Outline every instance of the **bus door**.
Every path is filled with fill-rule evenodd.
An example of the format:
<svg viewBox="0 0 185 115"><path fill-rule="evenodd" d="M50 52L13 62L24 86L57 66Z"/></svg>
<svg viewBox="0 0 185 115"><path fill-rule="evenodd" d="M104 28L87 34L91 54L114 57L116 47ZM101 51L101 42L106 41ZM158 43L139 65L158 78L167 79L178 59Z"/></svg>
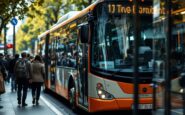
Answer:
<svg viewBox="0 0 185 115"><path fill-rule="evenodd" d="M56 79L56 51L55 50L56 46L56 42L54 41L52 41L52 44L50 54L50 60L51 60L50 64L51 62L50 67L50 76L49 74L50 80L50 89L54 91L55 91L56 87L55 85Z"/></svg>
<svg viewBox="0 0 185 115"><path fill-rule="evenodd" d="M82 45L78 47L78 64L79 78L78 80L79 84L78 82L79 95L78 102L85 107L88 107L88 44L86 43L82 44L80 44Z"/></svg>

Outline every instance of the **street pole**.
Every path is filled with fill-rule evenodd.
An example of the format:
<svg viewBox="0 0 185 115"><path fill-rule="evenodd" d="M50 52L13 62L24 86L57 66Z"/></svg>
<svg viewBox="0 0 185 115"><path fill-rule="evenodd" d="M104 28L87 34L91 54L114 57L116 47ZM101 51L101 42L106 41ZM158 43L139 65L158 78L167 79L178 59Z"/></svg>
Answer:
<svg viewBox="0 0 185 115"><path fill-rule="evenodd" d="M15 55L16 51L16 42L15 29L16 24L17 26L18 21L15 17L10 21L13 26L13 55Z"/></svg>
<svg viewBox="0 0 185 115"><path fill-rule="evenodd" d="M13 25L13 55L15 55L16 51L16 42L15 29L15 25Z"/></svg>
<svg viewBox="0 0 185 115"><path fill-rule="evenodd" d="M171 71L171 66L172 66L170 62L171 56L171 47L172 33L172 29L171 25L172 21L171 14L171 8L172 8L171 4L171 0L165 0L166 4L166 9L168 9L167 12L167 21L166 19L167 25L166 34L167 38L166 41L167 43L165 47L166 47L167 56L166 57L166 61L165 65L167 69L166 68L165 79L165 98L164 103L165 101L165 108L164 106L165 111L165 115L171 115L171 74L172 76Z"/></svg>
<svg viewBox="0 0 185 115"><path fill-rule="evenodd" d="M185 115L185 88L183 88L183 115Z"/></svg>
<svg viewBox="0 0 185 115"><path fill-rule="evenodd" d="M7 47L6 36L6 25L4 25L4 55L8 54L7 53L7 48L6 45Z"/></svg>
<svg viewBox="0 0 185 115"><path fill-rule="evenodd" d="M139 80L139 75L138 68L139 64L138 61L139 53L138 55L139 39L140 39L139 34L140 34L138 19L139 19L138 16L139 12L138 11L138 2L139 1L135 0L133 2L135 6L135 12L133 21L135 25L134 28L134 45L135 49L134 50L134 54L135 60L133 61L134 65L134 75L133 73L134 79L134 90L133 103L134 101L133 106L133 115L138 115L139 113L138 114L139 110L139 86L138 84Z"/></svg>
<svg viewBox="0 0 185 115"><path fill-rule="evenodd" d="M49 57L48 53L50 52L48 52L49 48L49 44L50 34L47 34L46 36L46 40L45 43L46 41L45 55L44 59L45 63L46 76L48 76L48 68L49 64L48 66L49 59L48 61ZM49 30L49 24L46 20L46 30ZM40 53L40 52L39 51L39 53Z"/></svg>

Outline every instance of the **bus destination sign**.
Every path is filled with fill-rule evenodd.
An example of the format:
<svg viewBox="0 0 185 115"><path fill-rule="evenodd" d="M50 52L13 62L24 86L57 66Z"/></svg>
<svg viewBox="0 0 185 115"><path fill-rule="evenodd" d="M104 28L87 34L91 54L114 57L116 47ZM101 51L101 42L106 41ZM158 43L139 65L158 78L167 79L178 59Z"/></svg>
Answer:
<svg viewBox="0 0 185 115"><path fill-rule="evenodd" d="M123 4L108 4L108 12L111 14L134 14L136 13L136 9L135 5L129 5L125 6L127 5L124 6ZM143 14L150 15L154 13L154 9L153 6L141 6L137 7L139 8L139 14ZM165 9L163 8L159 8L161 9L157 9L160 14L165 14Z"/></svg>

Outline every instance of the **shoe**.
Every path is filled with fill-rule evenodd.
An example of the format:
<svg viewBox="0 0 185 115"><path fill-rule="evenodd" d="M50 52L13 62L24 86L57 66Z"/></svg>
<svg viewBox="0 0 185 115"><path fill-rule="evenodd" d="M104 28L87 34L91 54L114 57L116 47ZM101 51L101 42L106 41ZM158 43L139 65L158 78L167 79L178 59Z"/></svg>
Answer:
<svg viewBox="0 0 185 115"><path fill-rule="evenodd" d="M23 103L22 106L24 107L28 105L29 104Z"/></svg>
<svg viewBox="0 0 185 115"><path fill-rule="evenodd" d="M18 99L18 105L22 104L21 103L20 99L19 101Z"/></svg>
<svg viewBox="0 0 185 115"><path fill-rule="evenodd" d="M32 104L35 104L35 98L33 98Z"/></svg>
<svg viewBox="0 0 185 115"><path fill-rule="evenodd" d="M40 102L36 101L36 105L39 105L39 103Z"/></svg>

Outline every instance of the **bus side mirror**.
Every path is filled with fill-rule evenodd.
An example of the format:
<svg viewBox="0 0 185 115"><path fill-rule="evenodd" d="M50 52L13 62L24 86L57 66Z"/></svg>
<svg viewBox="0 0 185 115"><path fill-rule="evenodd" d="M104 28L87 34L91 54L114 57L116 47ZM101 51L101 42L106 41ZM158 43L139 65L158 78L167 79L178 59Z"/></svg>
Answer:
<svg viewBox="0 0 185 115"><path fill-rule="evenodd" d="M89 33L89 25L87 24L80 26L79 31L79 38L80 36L81 43L88 43Z"/></svg>

